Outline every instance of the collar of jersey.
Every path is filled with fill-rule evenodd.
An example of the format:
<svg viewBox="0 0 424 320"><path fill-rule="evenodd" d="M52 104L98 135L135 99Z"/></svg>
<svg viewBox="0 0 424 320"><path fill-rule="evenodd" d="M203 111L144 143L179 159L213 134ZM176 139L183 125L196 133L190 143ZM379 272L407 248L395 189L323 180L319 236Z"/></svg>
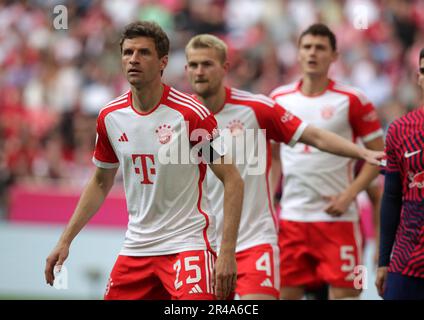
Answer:
<svg viewBox="0 0 424 320"><path fill-rule="evenodd" d="M306 97L314 98L317 97L324 95L327 91L332 89L334 85L334 81L332 79L328 79L329 81L327 87L323 91L319 93L314 95L310 95L304 94L301 90L301 86L303 82L302 78L301 80L299 80L297 85L296 90L302 95Z"/></svg>
<svg viewBox="0 0 424 320"><path fill-rule="evenodd" d="M146 116L154 112L159 106L165 102L168 96L170 88L166 84L162 83L163 87L163 92L160 100L155 107L153 107L150 111L146 112L141 112L135 109L132 103L132 91L130 90L128 97L129 101L128 101L133 111L137 114L141 116Z"/></svg>

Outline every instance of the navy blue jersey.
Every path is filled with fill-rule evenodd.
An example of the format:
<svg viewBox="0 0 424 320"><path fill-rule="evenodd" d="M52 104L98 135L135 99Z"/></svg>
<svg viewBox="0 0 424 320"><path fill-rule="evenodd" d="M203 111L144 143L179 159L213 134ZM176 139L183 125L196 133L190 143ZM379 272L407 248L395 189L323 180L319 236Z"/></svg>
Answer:
<svg viewBox="0 0 424 320"><path fill-rule="evenodd" d="M389 128L386 139L386 145L387 163L385 171L389 173L399 173L402 181L402 207L399 226L398 227L389 267L389 272L398 272L404 275L424 278L424 167L424 107L409 113L392 123Z"/></svg>

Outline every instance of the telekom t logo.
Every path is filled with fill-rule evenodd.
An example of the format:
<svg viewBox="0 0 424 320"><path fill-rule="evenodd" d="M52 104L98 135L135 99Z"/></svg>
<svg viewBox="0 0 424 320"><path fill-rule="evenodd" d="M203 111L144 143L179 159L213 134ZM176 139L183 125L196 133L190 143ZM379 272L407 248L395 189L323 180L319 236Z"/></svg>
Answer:
<svg viewBox="0 0 424 320"><path fill-rule="evenodd" d="M153 182L149 180L149 172L151 176L152 175L156 175L156 171L154 165L155 165L154 156L153 154L133 154L132 156L132 160L134 165L136 174L140 174L142 175L142 179L141 184L153 184ZM142 173L140 173L140 168L136 166L138 165L141 164Z"/></svg>

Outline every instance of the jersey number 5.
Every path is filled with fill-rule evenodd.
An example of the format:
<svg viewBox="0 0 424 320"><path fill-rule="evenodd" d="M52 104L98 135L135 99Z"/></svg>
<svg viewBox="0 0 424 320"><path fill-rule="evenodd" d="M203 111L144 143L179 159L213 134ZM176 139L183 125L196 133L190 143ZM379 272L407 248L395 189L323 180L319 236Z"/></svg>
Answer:
<svg viewBox="0 0 424 320"><path fill-rule="evenodd" d="M354 247L349 245L345 245L340 247L340 256L342 261L346 261L348 263L346 263L341 266L341 270L344 272L349 272L353 271L355 266L355 262Z"/></svg>

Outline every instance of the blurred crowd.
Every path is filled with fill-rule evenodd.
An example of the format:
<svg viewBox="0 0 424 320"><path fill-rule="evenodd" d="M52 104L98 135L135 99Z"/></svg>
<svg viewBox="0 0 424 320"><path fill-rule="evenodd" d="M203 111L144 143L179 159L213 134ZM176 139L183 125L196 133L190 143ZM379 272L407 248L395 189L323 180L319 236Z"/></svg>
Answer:
<svg viewBox="0 0 424 320"><path fill-rule="evenodd" d="M421 100L416 83L418 52L424 44L424 1L420 0L323 0L319 1L293 0L82 0L67 1L41 0L14 1L0 0L0 202L5 208L7 189L14 183L20 182L83 185L94 168L91 159L95 138L95 122L98 112L104 104L129 89L120 68L119 36L124 25L138 19L156 21L165 29L171 40L170 60L164 75L164 82L184 91L191 92L184 74L184 47L190 37L198 33L210 33L220 36L228 43L231 68L227 81L229 85L267 95L276 86L296 80L299 76L296 54L298 35L309 25L318 21L328 24L336 34L340 56L331 71L332 78L361 88L378 109L384 128L397 117L418 106ZM65 29L55 28L59 12L54 9L66 8Z"/></svg>

